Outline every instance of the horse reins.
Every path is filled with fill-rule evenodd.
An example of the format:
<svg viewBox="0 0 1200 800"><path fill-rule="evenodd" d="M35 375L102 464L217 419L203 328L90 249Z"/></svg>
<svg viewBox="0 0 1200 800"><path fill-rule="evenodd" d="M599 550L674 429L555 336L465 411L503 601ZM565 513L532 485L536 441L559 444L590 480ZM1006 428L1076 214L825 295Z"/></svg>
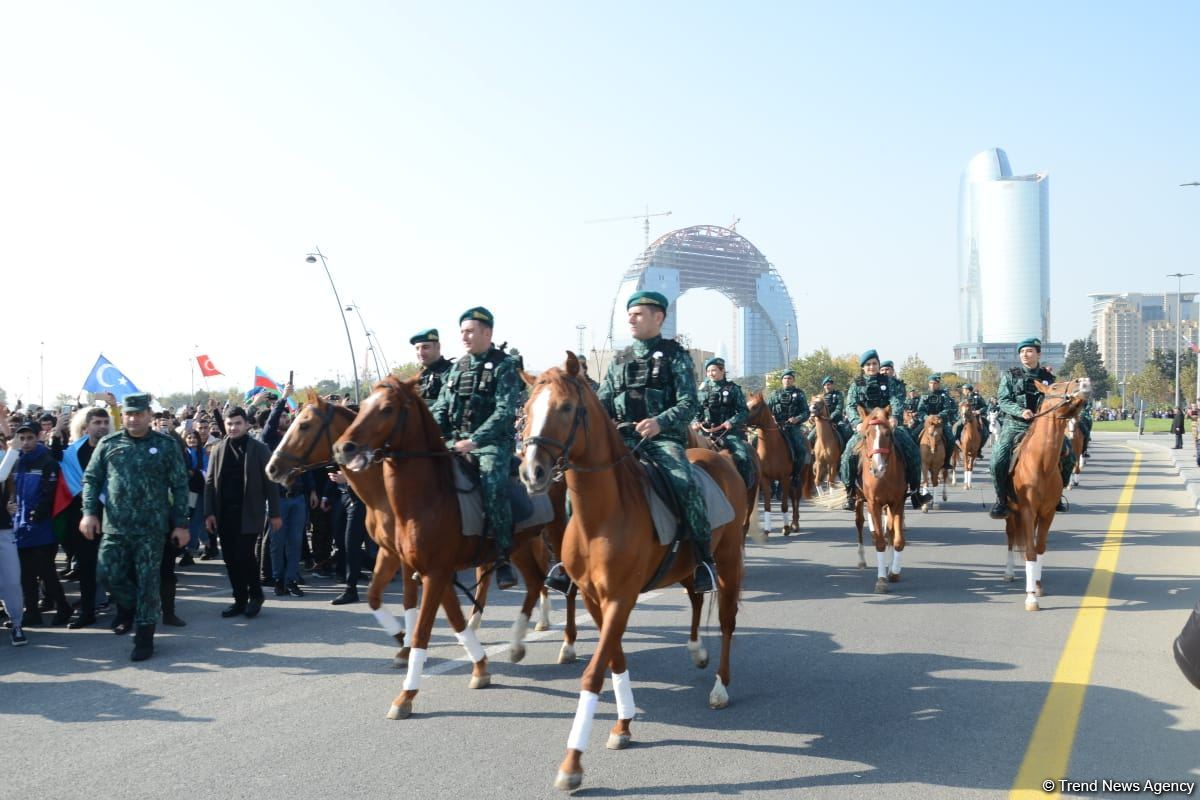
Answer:
<svg viewBox="0 0 1200 800"><path fill-rule="evenodd" d="M292 477L314 469L322 468L337 464L332 458L315 464L308 464L307 460L315 448L323 433L328 443L330 452L332 455L334 445L330 431L333 418L336 412L336 407L331 404L326 404L326 411L320 416L321 426L318 435L311 440L302 455L298 457L286 452L277 449L272 456L298 465L291 468L287 476Z"/></svg>
<svg viewBox="0 0 1200 800"><path fill-rule="evenodd" d="M594 473L611 469L626 459L632 457L646 440L642 439L633 447L609 464L592 467L575 464L569 460L569 454L574 445L579 429L583 426L585 441L588 435L585 425L587 412L583 399L582 383L575 376L567 376L577 394L577 403L571 426L564 442L545 436L537 435L522 440L521 444L522 450L530 444L558 449L560 455L551 466L552 480L559 482L568 470L584 473Z"/></svg>

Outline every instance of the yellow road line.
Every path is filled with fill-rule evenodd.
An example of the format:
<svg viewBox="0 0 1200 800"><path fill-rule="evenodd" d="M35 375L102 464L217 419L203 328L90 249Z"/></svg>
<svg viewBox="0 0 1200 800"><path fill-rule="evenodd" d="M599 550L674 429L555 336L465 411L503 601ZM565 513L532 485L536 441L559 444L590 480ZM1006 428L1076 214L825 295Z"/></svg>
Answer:
<svg viewBox="0 0 1200 800"><path fill-rule="evenodd" d="M1026 752L1010 793L1011 799L1059 797L1057 785L1049 792L1043 789L1043 781L1067 778L1067 771L1082 708L1101 634L1109 596L1141 461L1141 453L1134 450L1134 458L1080 606L1056 669L1050 689L1037 721Z"/></svg>

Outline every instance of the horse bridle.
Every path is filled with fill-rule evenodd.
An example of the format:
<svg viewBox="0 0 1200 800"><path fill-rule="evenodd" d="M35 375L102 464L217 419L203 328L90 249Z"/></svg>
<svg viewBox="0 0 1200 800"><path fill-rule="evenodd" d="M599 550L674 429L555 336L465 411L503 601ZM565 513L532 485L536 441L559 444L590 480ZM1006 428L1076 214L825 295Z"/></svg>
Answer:
<svg viewBox="0 0 1200 800"><path fill-rule="evenodd" d="M330 458L325 461L308 465L307 460L315 448L323 433L328 442L330 453L333 453L333 441L330 431L333 418L337 409L331 404L326 404L326 410L320 415L321 427L317 434L310 442L301 457L277 449L273 455L277 458L297 465L291 467L286 477L290 478L308 471L329 466L337 463Z"/></svg>
<svg viewBox="0 0 1200 800"><path fill-rule="evenodd" d="M425 457L450 457L454 452L448 449L439 451L431 450L420 451L398 450L388 443L398 431L402 430L407 421L410 410L410 405L406 403L397 417L382 446L369 452L369 459L371 463L378 463L388 459L395 459ZM395 387L388 385L388 391L398 391Z"/></svg>
<svg viewBox="0 0 1200 800"><path fill-rule="evenodd" d="M878 454L887 455L891 453L891 448L871 448L868 453L868 458ZM876 419L867 421L868 427L883 425L890 425L889 420L885 419Z"/></svg>
<svg viewBox="0 0 1200 800"><path fill-rule="evenodd" d="M523 439L521 443L522 450L531 444L539 446L555 448L560 453L551 466L551 476L553 481L560 481L568 470L584 473L592 473L604 471L612 468L634 454L645 440L643 439L611 463L595 467L588 467L572 463L569 459L570 452L574 445L579 430L583 425L585 444L587 439L587 429L585 425L587 410L584 404L582 383L575 376L566 376L576 391L576 408L565 441L561 442L554 438L538 435Z"/></svg>

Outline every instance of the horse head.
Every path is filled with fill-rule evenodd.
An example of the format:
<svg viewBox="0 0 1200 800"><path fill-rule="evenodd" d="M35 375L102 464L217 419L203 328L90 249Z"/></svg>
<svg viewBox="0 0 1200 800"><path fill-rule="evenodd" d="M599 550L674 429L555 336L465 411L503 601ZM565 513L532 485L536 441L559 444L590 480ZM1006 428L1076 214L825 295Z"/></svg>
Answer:
<svg viewBox="0 0 1200 800"><path fill-rule="evenodd" d="M761 392L754 392L747 398L748 418L748 426L762 428L770 412L765 402Z"/></svg>
<svg viewBox="0 0 1200 800"><path fill-rule="evenodd" d="M969 400L964 400L959 402L959 414L964 423L967 423L974 419L977 413Z"/></svg>
<svg viewBox="0 0 1200 800"><path fill-rule="evenodd" d="M886 409L873 409L861 423L859 431L862 436L862 455L869 457L871 474L878 480L886 474L888 458L893 448L893 424L890 412Z"/></svg>
<svg viewBox="0 0 1200 800"><path fill-rule="evenodd" d="M417 376L404 381L390 376L375 385L361 405L358 415L333 446L333 455L337 464L353 471L360 471L386 456L388 450L395 450L422 436L422 447L429 448L434 446L430 436L422 434L423 421L432 426L432 416L426 422L421 415L429 416L428 410L416 390ZM439 434L437 444L442 444Z"/></svg>
<svg viewBox="0 0 1200 800"><path fill-rule="evenodd" d="M293 420L265 468L266 475L270 480L289 486L298 475L308 469L333 463L333 451L334 441L345 429L354 415L350 409L327 402L310 390L306 403Z"/></svg>
<svg viewBox="0 0 1200 800"><path fill-rule="evenodd" d="M1035 382L1036 389L1044 395L1043 404L1044 413L1048 410L1054 411L1057 418L1066 419L1075 416L1091 398L1092 388L1090 378L1084 376L1079 378L1064 381L1060 381L1048 386ZM1046 402L1056 400L1058 404L1047 407Z"/></svg>
<svg viewBox="0 0 1200 800"><path fill-rule="evenodd" d="M572 352L568 351L563 368L551 368L542 372L532 384L525 408L526 421L522 437L524 456L519 472L520 477L530 493L544 493L571 463L586 458L587 411L590 403L595 403L595 395L582 377L579 362Z"/></svg>
<svg viewBox="0 0 1200 800"><path fill-rule="evenodd" d="M827 410L823 397L817 396L810 403L810 407L809 408L811 416L820 419L827 418Z"/></svg>

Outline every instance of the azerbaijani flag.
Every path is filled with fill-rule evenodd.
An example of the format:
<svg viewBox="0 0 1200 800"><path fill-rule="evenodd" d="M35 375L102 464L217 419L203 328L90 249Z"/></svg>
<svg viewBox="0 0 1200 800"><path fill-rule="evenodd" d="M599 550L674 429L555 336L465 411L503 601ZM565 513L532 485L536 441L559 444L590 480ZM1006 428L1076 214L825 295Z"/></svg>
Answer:
<svg viewBox="0 0 1200 800"><path fill-rule="evenodd" d="M85 435L72 444L63 451L60 479L57 483L53 507L53 515L57 516L81 493L84 471L79 459L79 450L89 441Z"/></svg>
<svg viewBox="0 0 1200 800"><path fill-rule="evenodd" d="M265 373L266 372L256 365L253 385L254 389L275 391L282 395L284 389L284 385L278 383ZM296 409L297 405L294 399L289 397L288 404L292 409ZM248 399L259 392L253 390L245 395Z"/></svg>

